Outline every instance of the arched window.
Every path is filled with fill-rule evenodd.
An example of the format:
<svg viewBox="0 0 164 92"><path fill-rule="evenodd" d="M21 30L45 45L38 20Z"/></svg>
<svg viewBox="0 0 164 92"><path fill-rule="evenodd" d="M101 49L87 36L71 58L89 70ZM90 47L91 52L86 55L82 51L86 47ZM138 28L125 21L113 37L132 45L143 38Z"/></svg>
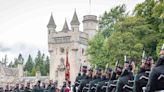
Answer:
<svg viewBox="0 0 164 92"><path fill-rule="evenodd" d="M63 49L65 48L60 48L61 55L62 54L63 54L65 50Z"/></svg>
<svg viewBox="0 0 164 92"><path fill-rule="evenodd" d="M82 55L84 55L84 48L82 48Z"/></svg>
<svg viewBox="0 0 164 92"><path fill-rule="evenodd" d="M60 61L61 64L64 64L64 58L61 58Z"/></svg>

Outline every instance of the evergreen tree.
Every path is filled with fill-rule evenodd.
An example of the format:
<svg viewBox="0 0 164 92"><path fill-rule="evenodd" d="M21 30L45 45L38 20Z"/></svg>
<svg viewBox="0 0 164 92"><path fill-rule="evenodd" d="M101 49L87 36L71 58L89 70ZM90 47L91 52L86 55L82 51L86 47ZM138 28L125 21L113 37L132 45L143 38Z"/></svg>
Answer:
<svg viewBox="0 0 164 92"><path fill-rule="evenodd" d="M13 62L11 61L8 66L8 67L12 68L13 64Z"/></svg>
<svg viewBox="0 0 164 92"><path fill-rule="evenodd" d="M34 63L32 58L31 55L29 55L27 61L25 65L24 70L29 72L30 74L32 71L33 66L34 68Z"/></svg>
<svg viewBox="0 0 164 92"><path fill-rule="evenodd" d="M31 72L31 76L35 76L36 72L35 66L34 65Z"/></svg>
<svg viewBox="0 0 164 92"><path fill-rule="evenodd" d="M18 66L19 62L20 61L16 58L14 58L14 62L12 67L15 68Z"/></svg>
<svg viewBox="0 0 164 92"><path fill-rule="evenodd" d="M45 64L46 70L46 74L49 74L49 66L50 62L49 64L50 61L48 55L46 58Z"/></svg>

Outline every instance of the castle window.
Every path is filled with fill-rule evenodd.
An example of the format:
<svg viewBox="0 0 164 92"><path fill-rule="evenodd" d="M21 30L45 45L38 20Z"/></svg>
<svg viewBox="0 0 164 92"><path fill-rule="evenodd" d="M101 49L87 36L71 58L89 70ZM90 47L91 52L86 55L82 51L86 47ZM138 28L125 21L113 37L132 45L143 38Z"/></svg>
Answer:
<svg viewBox="0 0 164 92"><path fill-rule="evenodd" d="M82 55L84 55L84 48L82 48Z"/></svg>
<svg viewBox="0 0 164 92"><path fill-rule="evenodd" d="M63 66L64 63L64 58L61 58L60 61Z"/></svg>
<svg viewBox="0 0 164 92"><path fill-rule="evenodd" d="M60 48L60 52L63 54L65 50L63 49L65 48Z"/></svg>

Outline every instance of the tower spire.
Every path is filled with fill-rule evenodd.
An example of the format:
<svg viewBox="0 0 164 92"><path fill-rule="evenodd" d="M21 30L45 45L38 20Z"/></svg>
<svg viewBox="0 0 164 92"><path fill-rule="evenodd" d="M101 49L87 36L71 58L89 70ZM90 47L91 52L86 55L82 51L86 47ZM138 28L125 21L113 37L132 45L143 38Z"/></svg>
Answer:
<svg viewBox="0 0 164 92"><path fill-rule="evenodd" d="M53 18L53 14L51 13L50 19L48 24L47 27L52 27L56 28L56 25Z"/></svg>
<svg viewBox="0 0 164 92"><path fill-rule="evenodd" d="M70 30L69 29L66 19L65 20L65 21L62 31L66 32Z"/></svg>
<svg viewBox="0 0 164 92"><path fill-rule="evenodd" d="M76 9L75 9L73 17L71 23L71 25L79 25L80 23L77 16Z"/></svg>

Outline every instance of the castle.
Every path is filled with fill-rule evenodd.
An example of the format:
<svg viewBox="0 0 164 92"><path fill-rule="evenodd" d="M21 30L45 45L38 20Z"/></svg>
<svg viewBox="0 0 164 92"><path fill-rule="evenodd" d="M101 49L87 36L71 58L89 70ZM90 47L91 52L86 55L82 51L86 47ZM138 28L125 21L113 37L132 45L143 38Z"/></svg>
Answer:
<svg viewBox="0 0 164 92"><path fill-rule="evenodd" d="M48 48L50 56L50 74L49 76L50 80L56 80L58 81L58 85L60 86L62 85L64 80L65 80L64 72L66 59L66 50L68 50L68 60L70 64L70 78L71 82L74 82L75 78L79 71L81 65L85 63L88 63L87 58L87 57L85 54L86 49L88 45L88 39L91 39L96 33L97 26L98 22L97 20L97 16L93 15L85 15L82 22L83 24L83 30L82 32L79 28L80 24L76 11L76 9L73 15L71 23L70 21L71 29L69 29L66 19L64 25L61 31L56 31L56 25L54 21L52 13L49 22L47 26L48 30Z"/></svg>

